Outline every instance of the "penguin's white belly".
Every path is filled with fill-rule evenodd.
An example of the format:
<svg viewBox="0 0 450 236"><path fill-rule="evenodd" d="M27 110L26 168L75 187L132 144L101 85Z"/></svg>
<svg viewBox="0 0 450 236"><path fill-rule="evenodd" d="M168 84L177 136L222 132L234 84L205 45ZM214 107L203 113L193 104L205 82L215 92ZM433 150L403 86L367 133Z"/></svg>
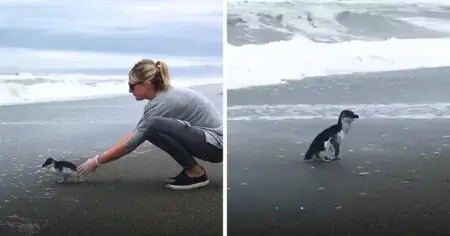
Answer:
<svg viewBox="0 0 450 236"><path fill-rule="evenodd" d="M56 168L52 167L48 169L48 171L58 176L67 177L65 178L72 177L77 177L77 173L68 168L62 168L62 172L57 171Z"/></svg>
<svg viewBox="0 0 450 236"><path fill-rule="evenodd" d="M346 135L344 131L342 130L337 134L338 142L340 145L345 138L345 134Z"/></svg>

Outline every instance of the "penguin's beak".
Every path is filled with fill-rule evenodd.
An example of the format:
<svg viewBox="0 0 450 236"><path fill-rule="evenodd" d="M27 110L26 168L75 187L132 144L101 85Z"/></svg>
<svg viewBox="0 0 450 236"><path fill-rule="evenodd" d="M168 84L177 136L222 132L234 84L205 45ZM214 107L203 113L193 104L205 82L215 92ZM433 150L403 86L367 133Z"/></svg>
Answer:
<svg viewBox="0 0 450 236"><path fill-rule="evenodd" d="M352 117L356 119L360 117L356 114Z"/></svg>

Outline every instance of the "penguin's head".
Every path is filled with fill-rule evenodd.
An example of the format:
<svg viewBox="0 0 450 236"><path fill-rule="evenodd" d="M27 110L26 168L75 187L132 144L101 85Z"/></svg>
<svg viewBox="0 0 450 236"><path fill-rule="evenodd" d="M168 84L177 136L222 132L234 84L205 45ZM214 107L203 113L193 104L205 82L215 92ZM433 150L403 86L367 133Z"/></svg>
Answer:
<svg viewBox="0 0 450 236"><path fill-rule="evenodd" d="M55 163L55 160L52 158L48 158L44 163L42 166L43 167L49 167Z"/></svg>
<svg viewBox="0 0 450 236"><path fill-rule="evenodd" d="M359 115L355 114L353 111L349 110L343 110L340 114L338 121L338 123L346 133L347 132L350 130L352 122L355 120L353 119L358 119L359 117Z"/></svg>

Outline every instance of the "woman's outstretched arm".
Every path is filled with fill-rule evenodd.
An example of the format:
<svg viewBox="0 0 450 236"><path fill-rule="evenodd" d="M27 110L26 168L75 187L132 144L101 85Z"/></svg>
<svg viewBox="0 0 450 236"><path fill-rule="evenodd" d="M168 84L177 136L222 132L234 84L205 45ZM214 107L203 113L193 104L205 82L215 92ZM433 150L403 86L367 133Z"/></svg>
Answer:
<svg viewBox="0 0 450 236"><path fill-rule="evenodd" d="M133 151L140 145L145 141L145 133L149 126L149 117L156 116L160 115L165 113L166 109L164 106L152 103L148 103L145 108L144 113L141 118L136 127L133 131L124 136L119 142L110 148L102 154L89 159L79 166L78 165L77 172L80 174L86 174L94 171L101 165L118 159Z"/></svg>
<svg viewBox="0 0 450 236"><path fill-rule="evenodd" d="M102 154L97 157L98 164L104 164L118 159L133 151L134 150L129 150L129 148L127 144L128 140L132 137L132 132L130 132L121 139L118 143L111 147L106 151Z"/></svg>
<svg viewBox="0 0 450 236"><path fill-rule="evenodd" d="M143 143L144 139L143 132L135 129L134 131L129 133L122 138L119 142L110 148L102 154L88 160L79 166L78 166L77 170L78 174L86 174L92 172L96 170L98 166L118 159L122 157L136 149L139 145Z"/></svg>

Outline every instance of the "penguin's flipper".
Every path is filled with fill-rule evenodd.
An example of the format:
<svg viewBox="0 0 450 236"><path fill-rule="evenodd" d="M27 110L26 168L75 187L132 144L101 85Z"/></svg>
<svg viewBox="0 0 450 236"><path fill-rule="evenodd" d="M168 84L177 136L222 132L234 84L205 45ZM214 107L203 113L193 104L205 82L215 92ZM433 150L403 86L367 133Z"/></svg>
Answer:
<svg viewBox="0 0 450 236"><path fill-rule="evenodd" d="M332 142L332 138L331 138L325 142L324 143L324 154L321 155L326 155L328 160L334 160L336 156L336 152L335 147Z"/></svg>
<svg viewBox="0 0 450 236"><path fill-rule="evenodd" d="M340 140L339 142L338 137L335 136L330 139L330 143L334 150L334 154L333 155L337 158L339 157L340 151Z"/></svg>

